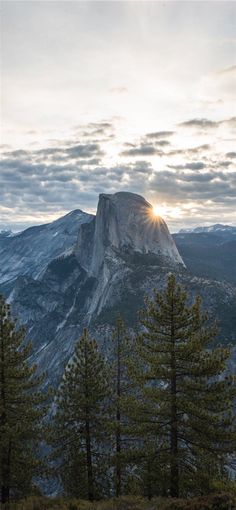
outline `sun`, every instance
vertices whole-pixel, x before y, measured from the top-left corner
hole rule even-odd
[[[149,217],[152,221],[156,221],[163,218],[168,219],[166,220],[181,218],[183,213],[180,207],[178,206],[171,206],[165,203],[163,203],[156,205],[152,205],[152,207],[150,210]]]
[[[160,208],[157,207],[159,206],[153,206],[153,210],[152,211],[154,216],[160,216]]]
[[[166,207],[165,207],[161,205],[157,206],[158,205],[154,205],[152,209],[152,213],[155,218],[162,216],[165,216],[167,213]]]

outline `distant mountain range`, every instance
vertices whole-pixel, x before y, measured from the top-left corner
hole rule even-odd
[[[217,234],[221,236],[228,236],[226,237],[232,236],[236,239],[236,226],[232,226],[220,224],[213,224],[215,225],[205,226],[200,226],[193,228],[182,229],[178,232],[181,234],[182,232],[183,234],[190,233],[208,233]]]
[[[19,276],[27,275],[37,280],[43,273],[50,261],[60,256],[68,254],[74,247],[77,241],[78,231],[81,224],[91,221],[93,216],[80,210],[75,210],[51,223],[29,228],[16,234],[6,230],[0,232],[0,255],[1,259],[0,270],[0,285],[6,284],[6,288],[10,289],[14,286],[16,278]]]
[[[236,227],[225,225],[217,224],[206,227],[199,227],[192,229],[181,229],[179,233],[172,235],[175,241],[182,257],[188,269],[197,275],[222,281],[223,280],[236,284]]]
[[[209,310],[213,319],[217,318],[220,323],[222,340],[236,343],[236,241],[226,228],[227,235],[219,233],[225,231],[181,232],[171,236],[165,222],[160,218],[154,218],[151,205],[141,196],[123,192],[112,195],[100,194],[96,217],[77,210],[49,224],[30,228],[16,235],[0,233],[0,290],[12,305],[13,313],[26,328],[33,345],[32,361],[37,361],[40,369],[48,371],[48,382],[57,385],[62,375],[65,365],[72,354],[75,342],[79,337],[84,326],[88,326],[105,350],[111,336],[111,329],[118,312],[122,313],[128,326],[133,329],[137,323],[137,311],[142,308],[144,295],[151,294],[153,288],[163,288],[168,273],[173,271],[191,295],[201,294],[204,304]]]

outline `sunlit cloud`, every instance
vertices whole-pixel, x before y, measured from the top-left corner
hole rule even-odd
[[[9,224],[13,229],[49,221],[73,209],[79,208],[95,213],[99,192],[131,191],[145,196],[158,210],[173,230],[190,224],[216,222],[236,223],[235,143],[236,139],[235,92],[235,36],[232,21],[236,11],[236,5],[232,2],[190,2],[187,9],[184,2],[82,2],[72,2],[68,10],[68,2],[20,2],[3,3],[4,30],[3,35],[2,98],[3,132],[0,197],[0,226]]]

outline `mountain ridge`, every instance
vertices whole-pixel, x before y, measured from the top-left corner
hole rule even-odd
[[[236,336],[236,325],[234,317],[236,298],[236,287],[229,282],[209,279],[186,268],[173,239],[164,220],[150,216],[150,226],[153,220],[153,230],[148,228],[147,215],[142,213],[142,207],[151,214],[151,205],[138,195],[124,194],[101,195],[98,206],[100,210],[98,217],[92,215],[70,214],[62,218],[55,226],[34,230],[18,238],[18,242],[27,239],[28,244],[23,244],[23,252],[18,248],[17,257],[21,254],[25,257],[23,270],[14,275],[10,274],[10,281],[2,280],[0,288],[11,304],[14,316],[18,318],[19,323],[26,326],[27,336],[33,343],[32,361],[37,363],[40,371],[48,371],[47,384],[58,385],[66,364],[73,353],[74,345],[85,327],[89,326],[92,335],[96,336],[102,349],[110,340],[112,326],[118,312],[122,313],[129,329],[135,328],[137,323],[137,312],[143,305],[144,295],[152,295],[152,288],[164,288],[168,272],[173,272],[189,293],[191,300],[197,294],[201,294],[206,305],[213,317],[218,317],[223,326],[223,339],[234,342]],[[43,243],[47,247],[45,259],[44,252],[40,252],[38,269],[33,263],[25,270],[30,254],[35,258],[34,251],[28,252],[32,247],[37,249]],[[32,236],[35,232],[39,235],[36,244],[32,243]],[[60,234],[62,243],[57,244],[58,235],[58,225],[61,225]],[[5,264],[9,264],[6,245]],[[46,243],[52,244],[50,250]],[[137,212],[137,200],[140,208]]]
[[[1,260],[0,273],[0,286],[6,285],[10,288],[13,285],[16,278],[21,275],[27,275],[38,279],[45,269],[48,263],[56,257],[60,256],[65,252],[73,248],[77,238],[78,229],[80,224],[88,222],[92,220],[94,216],[77,209],[65,215],[50,223],[30,227],[20,232],[13,235],[0,237],[0,256]]]
[[[224,232],[225,233],[233,233],[236,237],[236,226],[226,225],[222,224],[218,223],[220,224],[214,224],[207,226],[199,226],[191,228],[183,228],[179,230],[178,234],[197,233],[217,233],[219,234]]]

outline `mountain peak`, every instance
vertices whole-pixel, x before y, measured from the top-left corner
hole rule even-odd
[[[99,196],[99,200],[103,198],[108,199],[114,201],[128,201],[126,200],[138,201],[142,202],[150,206],[150,205],[143,196],[130,192],[124,191],[120,191],[122,192],[117,192],[113,194],[111,194],[101,193]]]
[[[184,233],[182,234],[191,233],[215,233],[219,234],[221,233],[230,232],[235,233],[236,231],[236,226],[225,225],[223,224],[217,223],[219,224],[215,224],[207,226],[200,226],[191,228],[181,229],[180,229],[179,233]]]
[[[178,264],[184,264],[180,256],[166,224],[162,218],[158,217],[155,218],[152,212],[153,208],[142,196],[128,192],[119,192],[114,194],[100,194],[99,199],[95,225],[93,254],[91,264],[91,273],[96,276],[103,263],[105,255],[109,250],[118,251],[129,250],[145,254],[150,253],[163,256],[173,263]]]

